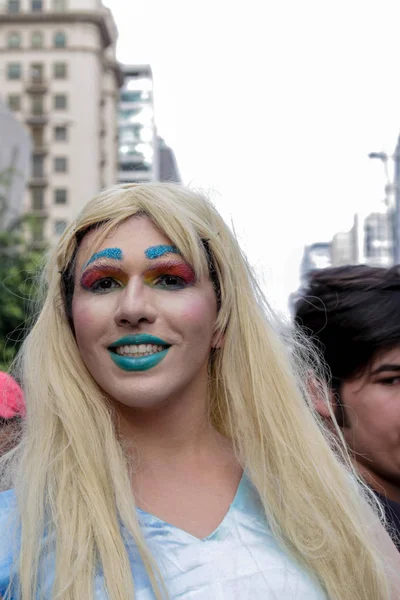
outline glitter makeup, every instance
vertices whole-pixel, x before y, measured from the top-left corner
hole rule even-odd
[[[195,280],[195,273],[190,265],[181,261],[177,262],[169,261],[165,261],[149,268],[144,274],[144,280],[145,284],[154,287],[176,288],[191,285]],[[171,282],[167,284],[167,278],[176,278],[177,280],[175,284]]]
[[[180,252],[176,246],[166,245],[158,245],[156,246],[152,246],[145,250],[145,256],[149,259],[153,260],[154,259],[159,258],[166,254],[180,254]]]
[[[81,277],[80,283],[83,288],[87,290],[92,290],[93,286],[100,280],[105,279],[115,280],[124,287],[128,282],[128,275],[120,268],[115,266],[104,264],[97,264],[86,270]]]
[[[122,260],[123,256],[122,250],[118,248],[107,248],[100,251],[92,255],[92,256],[86,263],[81,270],[83,270],[92,263],[97,260],[101,258],[105,258],[113,260]]]

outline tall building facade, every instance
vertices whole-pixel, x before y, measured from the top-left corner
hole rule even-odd
[[[156,134],[154,118],[153,89],[153,79],[150,65],[123,65],[124,82],[120,92],[120,98],[118,114],[118,131],[119,135],[118,152],[118,160],[119,166],[118,179],[120,183],[129,182],[145,182],[158,180],[158,170],[156,146]]]
[[[0,96],[32,135],[33,145],[31,177],[24,203],[25,211],[32,215],[34,241],[39,244],[56,239],[70,220],[74,218],[84,204],[104,187],[117,182],[117,104],[122,75],[115,58],[117,31],[110,11],[102,5],[101,0],[6,0],[0,14]]]
[[[120,183],[133,182],[167,181],[177,183],[181,181],[174,152],[157,133],[154,115],[153,88],[153,77],[150,65],[126,65],[122,67],[124,75],[124,82],[120,92],[120,98],[118,116],[118,127],[119,137],[118,152],[119,170],[118,179]]]
[[[13,227],[20,221],[24,208],[23,203],[25,188],[30,176],[32,143],[28,133],[21,123],[17,122],[12,112],[0,101],[0,231]]]

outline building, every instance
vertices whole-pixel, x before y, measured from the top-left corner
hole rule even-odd
[[[363,254],[362,250],[360,247],[360,235],[359,226],[360,220],[359,215],[355,215],[352,228],[347,232],[340,232],[334,235],[331,244],[331,254],[332,266],[341,266],[349,264],[357,264]]]
[[[11,228],[19,222],[23,212],[23,205],[25,189],[30,175],[32,143],[27,131],[15,118],[13,114],[4,104],[0,102],[0,231]]]
[[[153,77],[150,65],[123,65],[124,82],[120,92],[120,98],[118,116],[118,129],[119,137],[118,152],[119,170],[118,179],[120,183],[133,182],[166,181],[180,183],[180,178],[174,152],[157,133],[154,115],[153,88]]]
[[[331,253],[331,242],[318,242],[305,247],[300,269],[300,280],[303,285],[307,280],[308,273],[313,270],[320,269],[331,266],[332,262]]]
[[[118,116],[118,132],[119,136],[118,149],[118,160],[119,166],[118,179],[120,183],[129,182],[158,181],[158,169],[156,148],[157,143],[154,119],[153,90],[153,79],[150,65],[123,65],[124,81],[120,93]]]
[[[156,149],[158,157],[158,177],[159,181],[168,182],[181,183],[181,179],[179,173],[175,156],[173,150],[165,143],[164,139],[157,135],[156,142]]]
[[[372,266],[388,267],[393,265],[394,257],[394,225],[393,212],[383,208],[382,210],[371,213],[366,217],[363,226],[363,238],[364,262]]]
[[[331,244],[332,266],[340,266],[348,264],[366,264],[372,266],[390,267],[393,263],[394,257],[394,212],[386,207],[380,207],[380,209],[368,214],[363,215],[359,214],[355,215],[354,224],[350,231],[338,233],[333,237]]]
[[[110,11],[102,5],[101,0],[6,0],[0,14],[0,95],[30,132],[33,141],[32,174],[24,203],[25,211],[33,214],[35,225],[31,233],[36,242],[54,241],[86,202],[103,188],[117,182],[117,121],[116,116],[119,88],[122,83],[122,75],[115,58],[117,31]]]

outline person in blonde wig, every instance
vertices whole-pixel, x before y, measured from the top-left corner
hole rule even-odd
[[[380,523],[372,501],[352,470],[344,449],[323,429],[307,396],[313,365],[295,358],[299,344],[282,342],[253,275],[234,237],[212,205],[199,194],[174,184],[128,184],[108,189],[87,204],[61,238],[45,272],[43,306],[19,357],[28,414],[19,446],[4,458],[4,470],[12,471],[12,489],[0,494],[0,594],[4,599],[121,600],[177,599],[384,600],[398,598],[398,553]]]

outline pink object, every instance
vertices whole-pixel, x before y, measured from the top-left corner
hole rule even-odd
[[[0,371],[0,417],[4,419],[10,419],[16,416],[24,416],[26,412],[24,396],[21,388],[11,375],[5,372]]]

